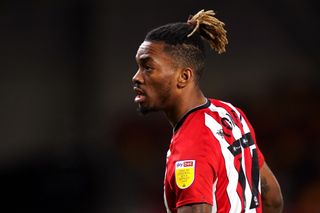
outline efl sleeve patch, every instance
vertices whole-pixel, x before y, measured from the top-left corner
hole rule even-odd
[[[195,160],[184,160],[182,161],[177,161],[175,164],[175,179],[177,186],[181,189],[185,189],[187,188],[193,183],[195,175]]]

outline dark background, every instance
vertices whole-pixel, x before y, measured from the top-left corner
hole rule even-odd
[[[5,0],[0,2],[0,176],[0,212],[66,212],[89,213],[122,212],[135,213],[164,212],[162,190],[166,154],[172,131],[164,116],[160,113],[142,117],[137,114],[132,90],[131,79],[137,68],[134,57],[137,49],[147,32],[153,28],[166,23],[186,20],[190,14],[194,14],[201,9],[214,9],[218,18],[225,22],[229,40],[226,54],[220,55],[208,51],[207,68],[202,79],[202,88],[207,96],[230,101],[245,111],[255,128],[259,145],[281,185],[285,201],[285,213],[320,212],[319,202],[320,192],[320,137],[320,100],[319,13],[316,1],[307,0],[231,1],[186,0],[182,1],[114,1],[92,0],[14,1]]]

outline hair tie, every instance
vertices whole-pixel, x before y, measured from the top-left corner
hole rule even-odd
[[[189,15],[189,17],[187,21],[187,23],[193,27],[193,28],[192,32],[187,35],[187,37],[189,37],[193,35],[195,31],[197,31],[199,27],[200,23],[199,20],[193,19],[194,16],[193,15]]]

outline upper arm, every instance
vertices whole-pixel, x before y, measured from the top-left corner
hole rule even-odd
[[[176,147],[175,151],[181,153],[177,158],[173,158],[175,165],[173,179],[174,181],[172,185],[174,188],[173,190],[175,194],[175,204],[176,208],[189,205],[206,203],[212,205],[213,203],[213,186],[216,179],[215,166],[216,160],[216,156],[214,153],[213,155],[214,147],[211,140],[204,136],[209,130],[202,128],[196,131],[191,131],[187,134],[188,138],[184,140],[186,145],[182,146]],[[191,162],[193,164],[185,164]]]
[[[211,213],[212,211],[212,206],[209,204],[205,203],[202,203],[198,204],[188,205],[180,207],[179,206],[177,213]]]
[[[272,213],[278,213],[282,212],[283,206],[283,199],[280,187],[276,178],[266,163],[265,162],[260,170],[261,176],[261,193],[263,208],[263,212]]]

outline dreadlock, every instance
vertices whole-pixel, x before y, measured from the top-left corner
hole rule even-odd
[[[213,10],[207,10],[209,11],[200,10],[196,15],[189,17],[188,23],[195,25],[194,29],[193,30],[188,36],[189,37],[193,35],[195,31],[199,30],[202,37],[205,38],[210,45],[210,47],[216,51],[220,54],[226,51],[225,47],[228,42],[227,38],[226,37],[226,30],[222,27],[224,27],[224,23],[214,17],[215,14]]]
[[[225,47],[228,42],[226,35],[226,30],[223,28],[225,24],[213,16],[215,15],[213,10],[206,11],[202,10],[193,16],[190,16],[187,22],[180,22],[163,25],[150,31],[146,36],[145,41],[161,41],[166,43],[165,50],[175,58],[176,63],[185,66],[191,66],[195,71],[197,79],[198,81],[204,69],[205,55],[205,50],[203,40],[206,40],[209,44],[211,48],[220,54],[226,51]]]

